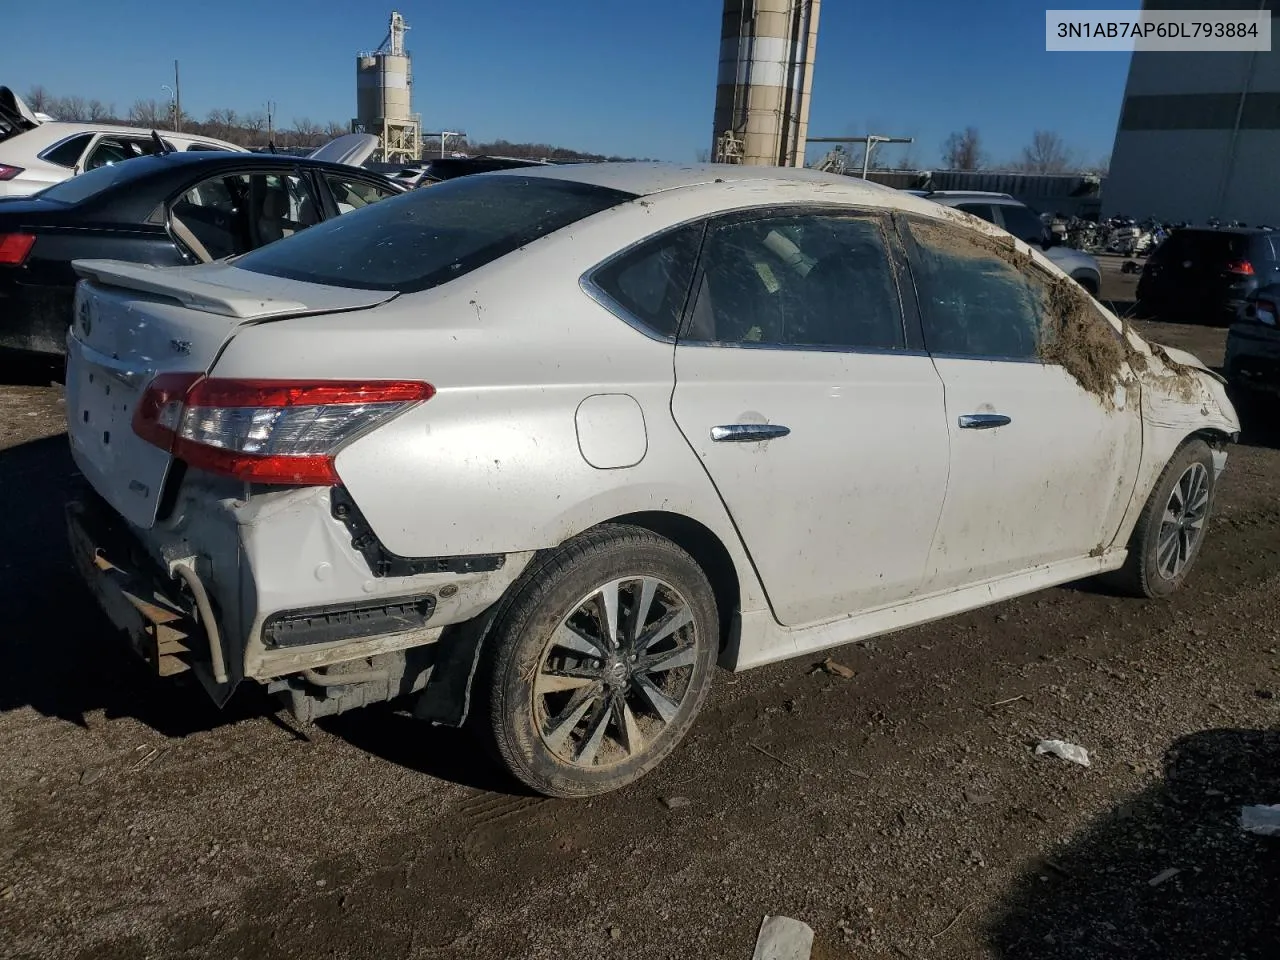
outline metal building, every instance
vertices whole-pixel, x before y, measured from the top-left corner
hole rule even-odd
[[[1134,52],[1102,202],[1104,215],[1154,216],[1169,221],[1238,220],[1250,224],[1280,225],[1280,182],[1277,160],[1280,155],[1280,45],[1267,52]],[[1145,10],[1219,9],[1270,9],[1274,37],[1280,39],[1275,0],[1145,0]]]
[[[359,54],[357,58],[357,115],[352,124],[353,132],[372,133],[380,138],[381,146],[374,159],[386,162],[399,163],[419,160],[421,153],[421,117],[412,111],[412,83],[411,58],[405,47],[404,38],[408,26],[400,12],[391,12],[388,36],[376,51]]]
[[[712,157],[717,162],[803,167],[821,0],[724,0],[717,93],[715,106]]]

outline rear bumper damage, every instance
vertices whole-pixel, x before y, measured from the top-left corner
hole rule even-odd
[[[322,487],[233,494],[225,482],[198,475],[184,479],[167,519],[144,531],[127,522],[92,490],[87,490],[67,508],[68,533],[76,566],[111,622],[128,635],[132,648],[163,677],[192,671],[216,702],[224,703],[241,679],[255,680],[288,697],[295,711],[307,719],[424,689],[440,657],[441,640],[448,646],[497,601],[531,558],[523,553],[474,563],[463,557],[405,563],[430,572],[391,576],[411,567],[369,561],[373,544],[357,535],[333,508],[333,492]]]

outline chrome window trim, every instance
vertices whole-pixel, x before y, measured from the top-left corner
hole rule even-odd
[[[659,333],[646,323],[633,315],[614,298],[595,282],[594,273],[616,259],[611,256],[608,261],[603,262],[580,277],[579,286],[592,300],[618,319],[650,339],[660,343],[674,344],[677,339],[673,336],[666,336]],[[621,252],[614,256],[622,256]],[[634,243],[632,247],[639,246]]]

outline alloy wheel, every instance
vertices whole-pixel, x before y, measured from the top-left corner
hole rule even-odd
[[[1195,462],[1188,466],[1174,486],[1161,518],[1156,550],[1157,568],[1161,576],[1168,580],[1175,580],[1188,564],[1198,544],[1209,509],[1209,478],[1207,468],[1201,463]]]
[[[674,587],[658,578],[641,576],[608,581],[574,605],[545,643],[532,684],[534,715],[543,744],[564,763],[596,769],[628,761],[645,751],[677,717],[693,689],[693,673],[697,660],[697,626],[689,603]]]

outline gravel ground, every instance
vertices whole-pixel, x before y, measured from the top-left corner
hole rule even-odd
[[[843,680],[796,660],[736,676],[720,673],[705,713],[684,745],[655,773],[629,790],[589,802],[544,801],[519,794],[461,733],[433,730],[382,707],[330,720],[303,735],[265,699],[245,690],[220,714],[195,690],[151,679],[130,663],[74,578],[63,543],[60,506],[73,470],[60,433],[60,393],[31,371],[2,371],[0,391],[0,490],[10,508],[0,562],[0,926],[0,958],[519,957],[748,958],[763,914],[785,913],[816,930],[815,958],[1272,958],[1280,956],[1280,844],[1238,830],[1241,803],[1280,803],[1280,498],[1280,431],[1251,427],[1229,461],[1201,563],[1186,588],[1165,604],[1114,598],[1086,584],[1055,589],[831,654],[857,673]],[[1139,323],[1145,334],[1221,362],[1223,331]],[[1086,745],[1095,759],[1088,769],[1031,752],[1045,736]],[[1124,305],[1133,284],[1108,260],[1104,292]]]

